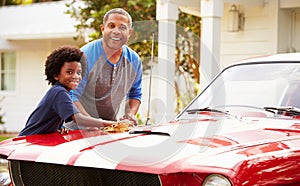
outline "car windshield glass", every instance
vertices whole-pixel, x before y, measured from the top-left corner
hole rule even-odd
[[[243,109],[255,109],[264,111],[264,107],[273,107],[286,106],[300,108],[300,63],[292,62],[269,62],[267,63],[250,63],[230,66],[222,71],[187,107],[179,114],[177,118],[189,117],[188,116],[187,110],[206,108],[214,108],[220,110],[224,109],[224,110],[232,112],[230,109],[234,108],[239,111]]]

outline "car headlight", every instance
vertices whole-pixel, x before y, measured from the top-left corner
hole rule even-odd
[[[10,184],[11,182],[11,181],[8,169],[8,161],[5,159],[1,159],[0,157],[0,186],[6,186]]]
[[[222,175],[216,174],[212,174],[205,178],[204,182],[203,182],[202,186],[232,186],[231,181],[230,183],[229,179]]]

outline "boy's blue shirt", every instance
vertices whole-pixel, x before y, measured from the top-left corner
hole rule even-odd
[[[58,82],[50,88],[42,99],[39,103],[37,107],[32,113],[28,119],[26,123],[25,127],[19,134],[19,136],[25,136],[35,134],[53,133],[60,129],[64,121],[71,121],[71,116],[80,112],[73,103],[68,91]]]

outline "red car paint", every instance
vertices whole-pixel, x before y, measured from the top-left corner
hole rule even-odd
[[[7,140],[0,143],[0,155],[9,160],[17,160],[39,162],[50,164],[58,164],[71,167],[90,167],[98,169],[120,170],[158,175],[162,185],[202,185],[205,179],[211,175],[220,175],[228,179],[235,186],[245,186],[300,185],[300,116],[298,108],[298,101],[290,101],[300,99],[299,91],[294,94],[289,91],[299,88],[300,61],[300,54],[281,54],[262,58],[249,59],[226,68],[172,121],[157,125],[143,126],[132,129],[133,133],[116,133],[110,134],[100,131],[77,130],[62,135],[57,133],[27,136]]]

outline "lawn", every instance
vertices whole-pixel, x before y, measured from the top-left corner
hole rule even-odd
[[[15,136],[0,136],[0,141],[2,141],[9,138],[13,137]]]
[[[9,138],[15,137],[18,135],[15,133],[0,133],[0,141],[2,141]]]

